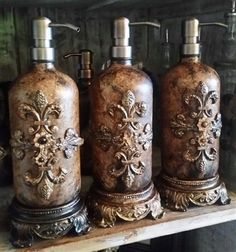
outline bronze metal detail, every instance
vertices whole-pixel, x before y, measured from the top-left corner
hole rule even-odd
[[[34,237],[38,237],[44,239],[55,239],[63,236],[67,233],[73,228],[77,234],[86,233],[90,228],[87,216],[87,211],[83,203],[78,197],[72,201],[60,207],[49,208],[41,209],[34,209],[25,207],[21,204],[15,199],[12,204],[10,210],[12,216],[11,225],[11,234],[12,236],[11,241],[14,246],[19,248],[31,246],[33,241]],[[69,211],[71,214],[67,215]]]
[[[187,211],[187,209],[190,205],[203,206],[211,205],[219,201],[222,204],[230,204],[230,199],[228,196],[224,182],[219,181],[219,176],[207,180],[191,181],[187,181],[179,180],[175,178],[172,178],[166,175],[162,175],[162,180],[159,189],[161,195],[167,207],[173,210],[183,211]]]
[[[117,178],[121,178],[126,188],[130,188],[136,175],[142,175],[145,168],[145,163],[140,158],[142,150],[146,151],[150,147],[152,140],[152,129],[150,124],[148,123],[143,126],[136,116],[141,117],[145,116],[147,109],[147,104],[144,102],[137,102],[134,93],[129,90],[124,93],[120,104],[111,104],[108,108],[109,115],[113,118],[117,112],[121,115],[119,122],[114,130],[110,129],[103,125],[102,124],[96,133],[94,135],[99,146],[106,152],[112,146],[116,151],[114,157],[114,161],[109,167],[110,175]]]
[[[147,104],[144,102],[136,102],[136,99],[134,94],[132,91],[128,90],[128,91],[124,93],[121,102],[121,104],[112,104],[108,109],[109,114],[113,117],[115,116],[115,111],[120,112],[122,116],[121,121],[117,126],[117,128],[121,130],[125,128],[127,128],[131,130],[137,130],[141,127],[140,123],[136,117],[134,116],[137,115],[140,117],[144,117],[146,113],[147,109]]]
[[[0,160],[2,160],[7,154],[6,150],[1,146],[0,147]]]
[[[20,118],[32,122],[32,126],[29,127],[28,132],[31,137],[30,139],[25,139],[24,134],[21,130],[15,131],[11,141],[13,152],[18,160],[23,160],[26,154],[25,150],[34,150],[34,155],[32,158],[34,165],[37,167],[38,171],[37,175],[32,175],[36,173],[29,170],[23,175],[25,183],[30,186],[37,186],[37,190],[40,197],[41,197],[48,201],[53,191],[54,185],[64,183],[67,172],[67,168],[56,167],[57,160],[57,152],[62,151],[64,152],[65,158],[69,159],[73,156],[73,152],[76,151],[79,146],[83,144],[83,139],[79,137],[74,129],[70,128],[65,131],[64,139],[56,138],[58,130],[57,126],[51,125],[50,118],[59,118],[62,111],[61,105],[54,103],[48,104],[45,94],[39,90],[29,95],[32,101],[32,104],[21,103],[18,109]]]
[[[110,227],[120,220],[129,221],[133,221],[141,219],[149,215],[156,219],[163,215],[163,210],[161,207],[159,194],[154,187],[152,181],[152,136],[153,86],[147,75],[143,72],[132,67],[129,60],[125,60],[112,61],[111,65],[107,68],[95,79],[90,88],[91,102],[91,140],[93,151],[93,160],[94,166],[93,170],[94,186],[90,192],[88,200],[88,208],[94,220],[99,226],[106,227]]]
[[[154,188],[152,183],[147,189],[140,193],[133,194],[107,193],[94,188],[92,190],[93,197],[89,199],[89,208],[93,210],[94,221],[98,226],[105,227],[113,227],[118,218],[126,221],[130,221],[139,220],[145,217],[150,214],[152,218],[157,219],[162,217],[164,213],[161,207],[160,202],[160,197]],[[110,202],[114,203],[111,206]]]
[[[162,81],[161,111],[162,115],[162,144],[161,148],[163,173],[162,172],[158,187],[161,195],[167,206],[173,210],[186,211],[189,205],[200,206],[210,205],[215,203],[224,204],[228,204],[230,200],[224,185],[219,178],[218,170],[219,168],[219,139],[222,127],[220,109],[220,82],[218,74],[210,67],[202,64],[197,56],[183,56],[179,64],[175,66],[163,76]]]
[[[183,154],[183,158],[187,161],[196,163],[196,168],[199,174],[199,178],[203,178],[205,174],[206,164],[206,160],[212,161],[215,160],[218,154],[216,149],[214,147],[214,139],[219,138],[221,131],[222,124],[221,123],[221,116],[219,112],[214,115],[212,109],[212,105],[214,105],[219,98],[216,91],[209,91],[207,85],[201,82],[200,82],[195,94],[190,94],[184,95],[183,100],[184,104],[190,109],[188,113],[184,114],[177,114],[175,118],[171,122],[171,128],[173,132],[176,137],[181,138],[189,132],[192,132],[191,136],[190,136],[186,146],[186,149]]]

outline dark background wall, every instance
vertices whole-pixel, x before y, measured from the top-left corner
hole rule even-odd
[[[81,27],[81,32],[78,34],[72,31],[62,28],[54,30],[55,46],[57,50],[57,60],[56,64],[65,72],[76,79],[76,70],[77,58],[65,60],[61,57],[65,54],[72,51],[75,52],[83,48],[90,48],[94,53],[95,58],[94,63],[97,72],[100,70],[101,66],[109,57],[109,48],[111,44],[111,24],[113,19],[120,16],[126,16],[132,21],[154,21],[159,20],[162,25],[161,31],[145,27],[135,27],[131,28],[131,37],[130,42],[133,47],[133,56],[135,62],[143,61],[145,66],[157,75],[161,66],[161,43],[163,40],[164,29],[168,27],[170,40],[173,44],[174,50],[172,56],[173,63],[178,60],[179,45],[181,41],[181,21],[187,16],[196,16],[201,22],[210,21],[224,21],[224,13],[230,9],[230,0],[197,0],[193,1],[185,0],[168,0],[130,1],[120,0],[84,1],[66,0],[63,5],[62,0],[51,0],[29,1],[11,0],[6,2],[9,6],[0,8],[0,81],[12,80],[19,74],[27,71],[30,63],[31,29],[31,20],[40,15],[46,16],[55,22],[69,22],[77,25]],[[216,27],[206,27],[202,29],[203,61],[211,65],[219,59],[224,29]],[[0,0],[0,6],[4,1]]]

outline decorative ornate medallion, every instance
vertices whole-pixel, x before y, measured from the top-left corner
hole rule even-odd
[[[189,137],[188,144],[187,142],[186,150],[183,154],[184,159],[190,162],[195,162],[199,178],[203,178],[205,174],[208,161],[214,161],[217,157],[218,154],[216,149],[213,147],[214,139],[219,138],[221,131],[222,124],[221,123],[221,117],[220,113],[213,114],[212,106],[216,103],[219,98],[216,91],[209,91],[207,85],[201,82],[196,94],[188,94],[184,96],[184,104],[188,106],[190,110],[188,114],[177,114],[175,118],[171,122],[171,128],[173,132],[176,137],[181,138],[184,136]]]
[[[64,183],[67,172],[66,168],[56,167],[56,164],[58,160],[57,155],[58,151],[63,151],[66,159],[73,157],[73,152],[77,150],[78,146],[83,145],[83,139],[79,137],[75,130],[75,129],[70,128],[65,131],[64,139],[56,138],[56,135],[58,131],[58,127],[56,125],[52,125],[51,120],[54,119],[58,119],[62,111],[62,109],[60,105],[56,103],[49,103],[42,91],[39,90],[29,96],[32,101],[32,104],[23,103],[19,105],[18,112],[21,119],[32,122],[32,125],[28,129],[29,138],[25,137],[24,133],[20,130],[16,130],[11,140],[11,144],[15,157],[20,160],[23,160],[27,152],[34,153],[32,159],[34,164],[38,171],[36,177],[34,172],[30,170],[24,174],[24,180],[27,185],[32,186],[37,186],[38,195],[47,201],[52,194],[55,184]]]
[[[151,186],[147,190],[140,193],[134,194],[115,194],[117,193],[109,194],[105,193],[95,189],[92,196],[89,201],[90,207],[93,211],[94,216],[94,220],[98,226],[103,227],[113,227],[118,217],[126,221],[131,221],[143,219],[145,217],[149,214],[155,219],[161,218],[164,213],[162,207],[161,209],[160,197],[154,188],[152,183]],[[110,202],[117,202],[111,205]],[[125,203],[128,199],[129,203]]]
[[[115,149],[115,153],[113,163],[108,168],[112,177],[121,178],[126,188],[130,188],[134,182],[135,176],[142,175],[145,168],[145,163],[141,159],[142,152],[148,150],[148,149],[152,142],[152,131],[151,124],[148,123],[143,126],[139,121],[139,117],[145,117],[147,110],[147,104],[144,102],[137,102],[134,93],[129,90],[124,93],[121,102],[118,104],[112,104],[109,106],[107,111],[112,118],[119,118],[119,121],[115,129],[108,129],[105,125],[101,125],[98,130],[94,133],[97,143],[103,151],[108,151],[111,146]]]

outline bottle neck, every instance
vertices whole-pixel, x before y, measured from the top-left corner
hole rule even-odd
[[[132,65],[132,59],[118,58],[112,58],[111,61],[112,64],[120,64],[130,66]]]
[[[191,55],[183,55],[182,54],[180,62],[181,60],[182,64],[184,62],[197,62],[195,63],[200,62],[200,58],[199,55],[189,56]]]
[[[49,69],[47,70],[51,69],[54,69],[55,67],[54,66],[54,62],[47,62],[33,61],[33,66],[35,67],[39,67],[45,69]]]

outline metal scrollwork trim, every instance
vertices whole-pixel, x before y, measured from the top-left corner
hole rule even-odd
[[[62,207],[47,208],[43,209],[35,209],[23,207],[14,199],[10,209],[12,217],[11,222],[11,241],[14,246],[20,248],[27,247],[31,246],[34,238],[39,237],[45,239],[55,239],[63,236],[67,233],[72,229],[78,234],[84,234],[90,230],[90,223],[89,223],[87,210],[84,203],[77,198]]]
[[[228,196],[226,188],[224,184],[225,183],[221,183],[216,186],[216,187],[208,189],[200,190],[191,190],[187,191],[179,190],[173,187],[166,186],[163,184],[158,188],[162,198],[165,202],[166,206],[167,207],[173,210],[183,211],[187,211],[187,208],[191,205],[200,206],[204,206],[211,205],[217,202],[218,202],[223,205],[228,204],[230,203],[230,199]]]
[[[103,227],[113,227],[117,219],[118,218],[127,221],[132,221],[139,220],[144,218],[150,214],[153,219],[158,219],[165,215],[160,203],[160,198],[159,194],[155,194],[153,198],[147,201],[138,203],[127,205],[127,204],[123,207],[121,203],[120,206],[116,205],[112,206],[106,203],[101,200],[93,198],[90,202],[92,208],[95,214],[94,216],[94,220],[98,226]]]
[[[203,178],[206,170],[206,161],[214,161],[217,157],[218,154],[216,149],[212,146],[214,143],[214,139],[219,138],[221,131],[222,126],[220,113],[213,114],[212,106],[216,103],[219,98],[216,91],[209,91],[208,86],[204,83],[201,82],[197,91],[196,94],[188,94],[184,95],[183,100],[184,104],[188,106],[189,112],[185,114],[177,114],[175,118],[171,120],[170,125],[173,132],[176,137],[181,138],[187,135],[187,131],[191,133],[187,144],[186,149],[183,154],[184,160],[191,162],[195,162],[198,173],[200,178]]]
[[[144,162],[141,160],[143,151],[147,151],[152,142],[152,128],[150,122],[144,125],[140,122],[139,117],[145,117],[148,108],[146,102],[137,102],[134,93],[129,90],[124,93],[120,103],[109,105],[107,111],[112,118],[121,118],[114,129],[110,129],[104,125],[100,125],[98,129],[94,134],[97,144],[103,151],[108,151],[112,145],[115,150],[114,161],[108,168],[111,176],[118,178],[120,177],[126,188],[130,188],[134,181],[136,175],[142,175],[146,166]]]
[[[79,137],[75,130],[75,129],[70,128],[65,131],[64,139],[56,138],[56,133],[58,132],[58,128],[56,125],[52,125],[51,120],[59,118],[62,112],[62,107],[56,103],[49,103],[42,91],[39,90],[29,96],[33,103],[29,104],[23,103],[19,105],[18,112],[21,119],[32,122],[31,126],[28,129],[28,131],[30,138],[26,138],[22,130],[16,130],[13,134],[11,142],[13,153],[17,159],[22,160],[24,159],[27,150],[34,152],[33,158],[33,163],[38,170],[38,174],[34,176],[31,170],[27,171],[24,175],[24,180],[27,185],[32,186],[36,186],[39,196],[47,201],[53,192],[54,188],[54,185],[63,183],[68,172],[66,168],[56,167],[57,161],[58,161],[57,154],[60,150],[64,152],[65,158],[69,159],[73,156],[73,152],[76,151],[79,146],[83,144],[83,139]]]

